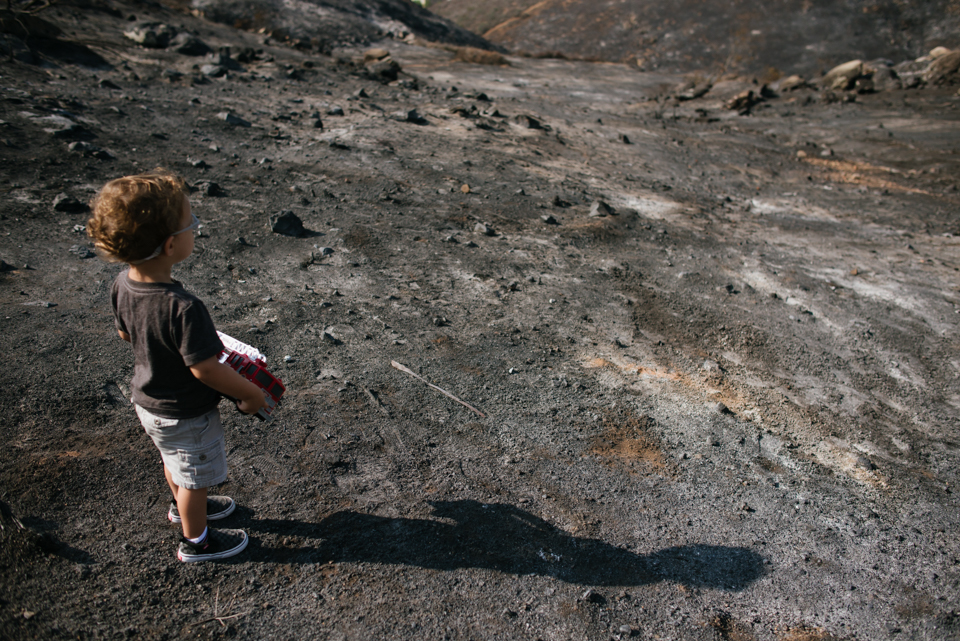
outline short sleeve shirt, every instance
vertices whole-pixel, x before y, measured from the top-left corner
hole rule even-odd
[[[155,415],[166,418],[190,418],[204,414],[217,406],[221,394],[196,379],[189,368],[220,353],[223,347],[207,309],[201,300],[185,290],[181,283],[147,283],[131,280],[127,271],[114,280],[111,295],[116,327],[130,337],[134,353],[135,364],[131,390],[132,401]]]

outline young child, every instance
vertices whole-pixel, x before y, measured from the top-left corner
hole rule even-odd
[[[165,477],[174,496],[167,517],[184,528],[177,556],[183,563],[234,557],[247,546],[248,538],[243,530],[207,528],[207,521],[224,518],[233,512],[236,503],[228,497],[206,495],[208,487],[222,483],[227,477],[226,453],[218,405],[222,394],[237,399],[240,411],[253,414],[266,404],[260,389],[217,359],[223,347],[205,305],[170,276],[173,266],[190,256],[194,248],[193,231],[200,223],[191,210],[182,179],[159,168],[150,173],[112,180],[97,195],[87,230],[103,258],[130,265],[112,284],[112,303],[119,337],[131,343],[134,354],[134,372],[130,394],[142,425],[161,453]]]

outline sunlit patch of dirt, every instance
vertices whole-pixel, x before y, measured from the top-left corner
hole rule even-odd
[[[758,456],[753,460],[757,465],[768,472],[779,475],[785,474],[787,470],[780,464],[767,458]]]
[[[70,465],[72,461],[105,460],[112,460],[118,451],[125,451],[130,447],[129,443],[116,439],[115,434],[108,437],[98,436],[90,436],[71,440],[69,444],[65,443],[61,444],[71,449],[47,448],[33,453],[34,462],[35,466],[53,466],[59,468],[65,465]]]
[[[888,486],[885,478],[876,470],[870,459],[840,439],[831,437],[823,440],[814,450],[813,454],[818,462],[839,472],[865,485],[873,486],[878,489],[884,489]]]
[[[881,175],[900,174],[898,170],[890,168],[863,163],[809,157],[801,159],[806,163],[829,170],[825,178],[834,182],[864,186],[873,189],[883,189],[905,193],[935,195],[928,191],[899,184],[885,178]]]
[[[584,365],[587,369],[612,368],[625,372],[638,374],[642,377],[653,378],[660,378],[675,381],[679,381],[681,377],[678,373],[674,372],[665,371],[661,369],[654,369],[639,365],[626,363],[622,364],[615,363],[603,358],[598,357],[587,361]]]
[[[584,220],[578,220],[568,223],[567,227],[578,232],[595,232],[607,229],[609,228],[609,224],[602,218],[592,218]]]
[[[933,614],[936,608],[933,600],[927,593],[916,593],[911,589],[906,589],[907,595],[905,601],[895,606],[894,609],[901,617],[910,619]]]
[[[728,612],[720,612],[709,621],[709,625],[715,630],[719,638],[725,641],[752,641],[756,638],[746,625],[736,620]]]
[[[611,414],[603,417],[603,432],[592,440],[589,453],[605,460],[607,464],[628,467],[631,474],[646,473],[673,474],[673,471],[659,441],[649,430],[656,424],[653,419],[646,415],[625,417]]]
[[[629,374],[636,374],[642,379],[656,379],[670,381],[679,383],[692,394],[704,402],[721,403],[734,414],[744,412],[748,415],[756,413],[745,409],[748,405],[741,396],[732,390],[725,382],[691,376],[662,368],[652,368],[631,363],[619,363],[600,357],[595,357],[584,361],[583,366],[588,369],[607,369]]]
[[[781,641],[839,641],[839,638],[820,628],[803,624],[780,631],[778,636]]]

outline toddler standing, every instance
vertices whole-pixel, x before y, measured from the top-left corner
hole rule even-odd
[[[159,169],[150,173],[116,179],[104,186],[97,196],[87,229],[102,257],[110,261],[127,263],[130,267],[113,282],[111,297],[116,327],[121,338],[131,343],[134,355],[134,371],[130,396],[142,425],[162,455],[165,477],[173,495],[167,518],[182,525],[183,533],[177,556],[183,563],[234,557],[246,548],[249,539],[243,530],[207,528],[207,521],[228,517],[236,507],[232,498],[207,495],[207,488],[226,481],[227,469],[224,437],[218,406],[222,394],[237,400],[240,411],[253,414],[266,405],[262,390],[217,359],[223,347],[204,303],[172,278],[172,267],[190,256],[194,248],[193,231],[200,223],[192,213],[182,178]]]

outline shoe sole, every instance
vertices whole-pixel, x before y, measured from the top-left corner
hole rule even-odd
[[[225,518],[234,512],[236,508],[236,503],[232,502],[228,508],[222,512],[207,515],[207,521],[213,521]],[[178,524],[182,522],[182,517],[175,515],[168,511],[168,519],[173,523]]]
[[[177,557],[181,562],[188,563],[218,560],[232,557],[245,550],[249,542],[249,538],[244,532],[244,537],[241,543],[236,547],[216,553],[196,554],[184,554],[182,550],[178,550]]]

